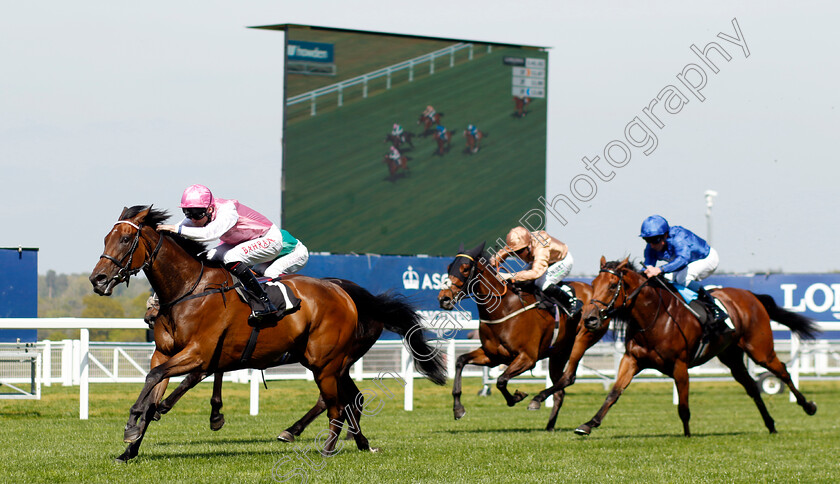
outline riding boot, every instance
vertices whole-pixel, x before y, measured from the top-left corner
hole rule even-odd
[[[276,313],[278,310],[270,300],[267,294],[259,283],[255,275],[247,265],[241,262],[237,262],[227,265],[228,270],[239,278],[246,290],[252,294],[264,307],[260,310],[253,310],[253,318],[261,318]]]
[[[731,322],[727,322],[729,319],[729,315],[722,309],[718,305],[710,293],[701,286],[699,286],[698,293],[698,300],[702,301],[706,306],[711,314],[711,320],[709,324],[710,328],[715,332],[722,335],[733,333],[735,330]]]
[[[543,289],[543,293],[557,302],[572,319],[576,317],[579,314],[582,307],[582,302],[574,296],[572,289],[565,285],[559,284],[550,284],[547,288]]]

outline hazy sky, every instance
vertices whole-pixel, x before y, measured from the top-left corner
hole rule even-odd
[[[282,102],[282,33],[245,27],[289,23],[549,47],[548,200],[566,195],[578,205],[579,213],[561,207],[566,224],[549,215],[548,230],[569,244],[576,261],[573,274],[594,274],[601,254],[611,259],[643,254],[638,229],[645,216],[657,213],[706,236],[704,191],[715,189],[712,243],[722,258],[719,272],[775,271],[816,272],[840,270],[835,244],[838,233],[838,159],[834,142],[840,132],[837,89],[840,4],[833,2],[694,2],[583,2],[487,0],[438,4],[409,1],[356,1],[254,2],[184,1],[172,2],[52,1],[4,2],[0,3],[0,177],[0,247],[39,247],[39,272],[90,272],[102,251],[102,239],[125,205],[149,204],[175,211],[183,187],[204,182],[221,198],[236,198],[279,221]],[[709,53],[717,74],[691,51],[692,44],[701,50],[714,41],[732,58],[727,63],[717,51]],[[657,141],[634,147],[627,137],[643,140],[642,126],[627,127],[638,116]],[[687,67],[686,82],[699,84],[699,74],[692,64],[704,70],[705,85],[696,96],[677,78]],[[662,124],[661,128],[644,112],[658,96],[672,100],[668,114],[662,101],[648,109]],[[511,176],[530,176],[515,170],[516,153],[511,153]],[[745,48],[734,43],[736,18]],[[581,158],[601,159],[588,171]],[[629,147],[630,161],[622,161],[622,145]],[[604,160],[606,146],[615,165]]]

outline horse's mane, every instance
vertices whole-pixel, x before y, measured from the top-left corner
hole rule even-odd
[[[609,261],[604,264],[604,269],[609,269],[614,270],[618,268],[618,266],[624,261]],[[640,272],[641,268],[633,261],[629,261],[625,266],[636,272]]]
[[[150,209],[148,213],[142,223],[155,229],[164,222],[168,220],[170,216],[168,211],[161,209],[155,209],[150,206],[141,205],[137,205],[125,209],[120,220],[126,220],[134,217],[145,210]],[[183,237],[177,234],[167,232],[163,234],[174,241],[190,255],[197,259],[204,259],[199,255],[207,250],[207,244]]]

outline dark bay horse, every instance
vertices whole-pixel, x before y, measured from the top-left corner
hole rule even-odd
[[[705,347],[701,346],[703,331],[697,319],[658,278],[647,279],[645,275],[637,271],[628,260],[607,262],[602,256],[600,273],[593,281],[593,296],[582,310],[585,327],[595,329],[604,325],[604,318],[613,313],[626,313],[628,322],[626,329],[626,351],[620,362],[616,380],[602,407],[592,419],[575,430],[579,435],[588,435],[592,428],[598,427],[609,409],[618,399],[636,374],[647,368],[653,368],[674,379],[679,398],[678,409],[685,436],[690,436],[689,386],[688,368],[696,366],[716,357],[731,370],[733,376],[753,399],[770,433],[776,433],[775,425],[761,397],[758,385],[750,376],[744,362],[744,352],[756,363],[770,371],[787,385],[807,414],[814,415],[818,407],[806,399],[794,385],[785,366],[775,354],[770,318],[788,327],[801,338],[812,339],[819,332],[813,322],[802,316],[778,307],[769,295],[757,295],[744,289],[726,288],[713,290],[712,294],[724,304],[736,329],[732,334],[713,336]]]
[[[477,304],[480,318],[479,333],[481,347],[458,357],[455,368],[455,375],[452,394],[454,399],[453,409],[455,419],[462,418],[466,411],[460,401],[462,373],[465,364],[493,367],[506,363],[507,367],[495,384],[511,407],[528,396],[517,389],[512,396],[506,386],[510,379],[534,368],[538,360],[549,358],[549,372],[556,389],[532,402],[529,409],[539,409],[539,403],[552,394],[556,401],[545,430],[553,430],[565,393],[563,388],[574,383],[577,367],[585,351],[599,340],[606,331],[606,327],[595,332],[586,331],[579,323],[579,319],[570,320],[562,310],[559,323],[555,323],[555,313],[537,308],[535,297],[530,293],[514,291],[511,285],[501,280],[492,266],[488,265],[484,252],[484,243],[467,252],[460,251],[448,268],[450,286],[439,291],[439,303],[443,309],[452,310],[463,297],[472,297]],[[592,287],[584,283],[570,282],[578,298],[589,302]]]
[[[406,156],[401,154],[398,160],[393,159],[391,156],[387,155],[383,156],[383,162],[388,166],[389,174],[388,179],[393,182],[401,175],[404,176],[408,175],[410,171],[407,165],[409,158]]]
[[[349,294],[356,304],[360,320],[364,320],[362,326],[366,330],[355,338],[351,355],[351,366],[364,356],[377,340],[385,328],[400,335],[409,342],[410,346],[427,352],[431,351],[423,340],[419,314],[411,307],[400,300],[400,296],[385,294],[374,296],[365,289],[351,281],[334,278],[326,278],[331,282],[337,284]],[[326,410],[326,402],[321,395],[313,408],[300,419],[278,435],[277,439],[286,442],[293,442],[311,422]],[[223,373],[215,373],[213,391],[210,401],[211,405],[210,428],[215,431],[220,430],[226,421],[220,411],[223,405],[221,391]],[[158,405],[158,415],[154,418],[157,420],[171,409],[188,388],[176,390]],[[153,308],[147,311],[145,320],[155,323],[168,317],[168,311],[161,313]],[[433,370],[434,378],[429,378],[440,384],[445,383],[445,376],[442,368]],[[428,373],[419,363],[415,360],[419,372]],[[350,378],[349,367],[341,379]],[[186,387],[190,384],[185,379],[181,386]],[[348,438],[353,436],[348,431]],[[165,325],[170,323],[161,321]]]
[[[468,130],[464,130],[464,136],[466,139],[466,148],[464,152],[469,154],[473,154],[478,152],[480,148],[480,141],[488,135],[480,130],[477,130],[475,136]]]
[[[420,136],[426,137],[433,132],[434,126],[440,124],[443,113],[439,113],[435,112],[433,115],[429,116],[423,113],[421,113],[418,119],[417,124],[423,127],[423,131]]]
[[[234,284],[231,274],[221,267],[204,261],[196,256],[205,246],[173,236],[159,234],[155,228],[169,217],[166,212],[142,206],[123,209],[119,220],[105,237],[105,250],[90,277],[95,293],[108,296],[117,284],[128,281],[131,275],[144,271],[162,306],[169,308],[167,324],[156,325],[155,334],[156,347],[144,387],[131,409],[123,438],[130,445],[116,460],[125,461],[136,456],[149,423],[154,417],[169,377],[188,375],[176,391],[182,394],[210,374],[249,368],[263,369],[285,363],[299,362],[312,372],[325,403],[329,419],[329,437],[322,450],[327,456],[334,452],[336,440],[345,420],[350,420],[355,428],[354,437],[359,450],[372,450],[357,424],[363,398],[352,379],[344,377],[353,359],[353,341],[366,333],[369,319],[361,316],[352,297],[334,282],[292,275],[284,281],[301,300],[300,309],[275,323],[261,323],[253,354],[244,362],[242,356],[253,331],[249,323],[250,306],[228,291]],[[424,367],[440,383],[445,382],[440,354]],[[421,354],[428,354],[428,348],[411,348]]]

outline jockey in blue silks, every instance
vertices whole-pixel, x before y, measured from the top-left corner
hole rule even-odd
[[[670,274],[672,282],[687,302],[699,298],[713,309],[716,322],[726,317],[700,283],[717,269],[719,262],[717,251],[704,240],[689,230],[679,226],[670,226],[665,218],[659,215],[652,215],[643,221],[640,235],[647,244],[645,251],[645,276],[654,277],[662,273]],[[663,266],[656,267],[657,261],[667,261]]]
[[[440,125],[439,124],[436,128],[437,131],[441,140],[445,141],[448,139],[448,135],[447,130],[444,126]]]
[[[477,139],[478,135],[478,131],[475,125],[470,124],[467,128],[468,133],[474,138]]]

